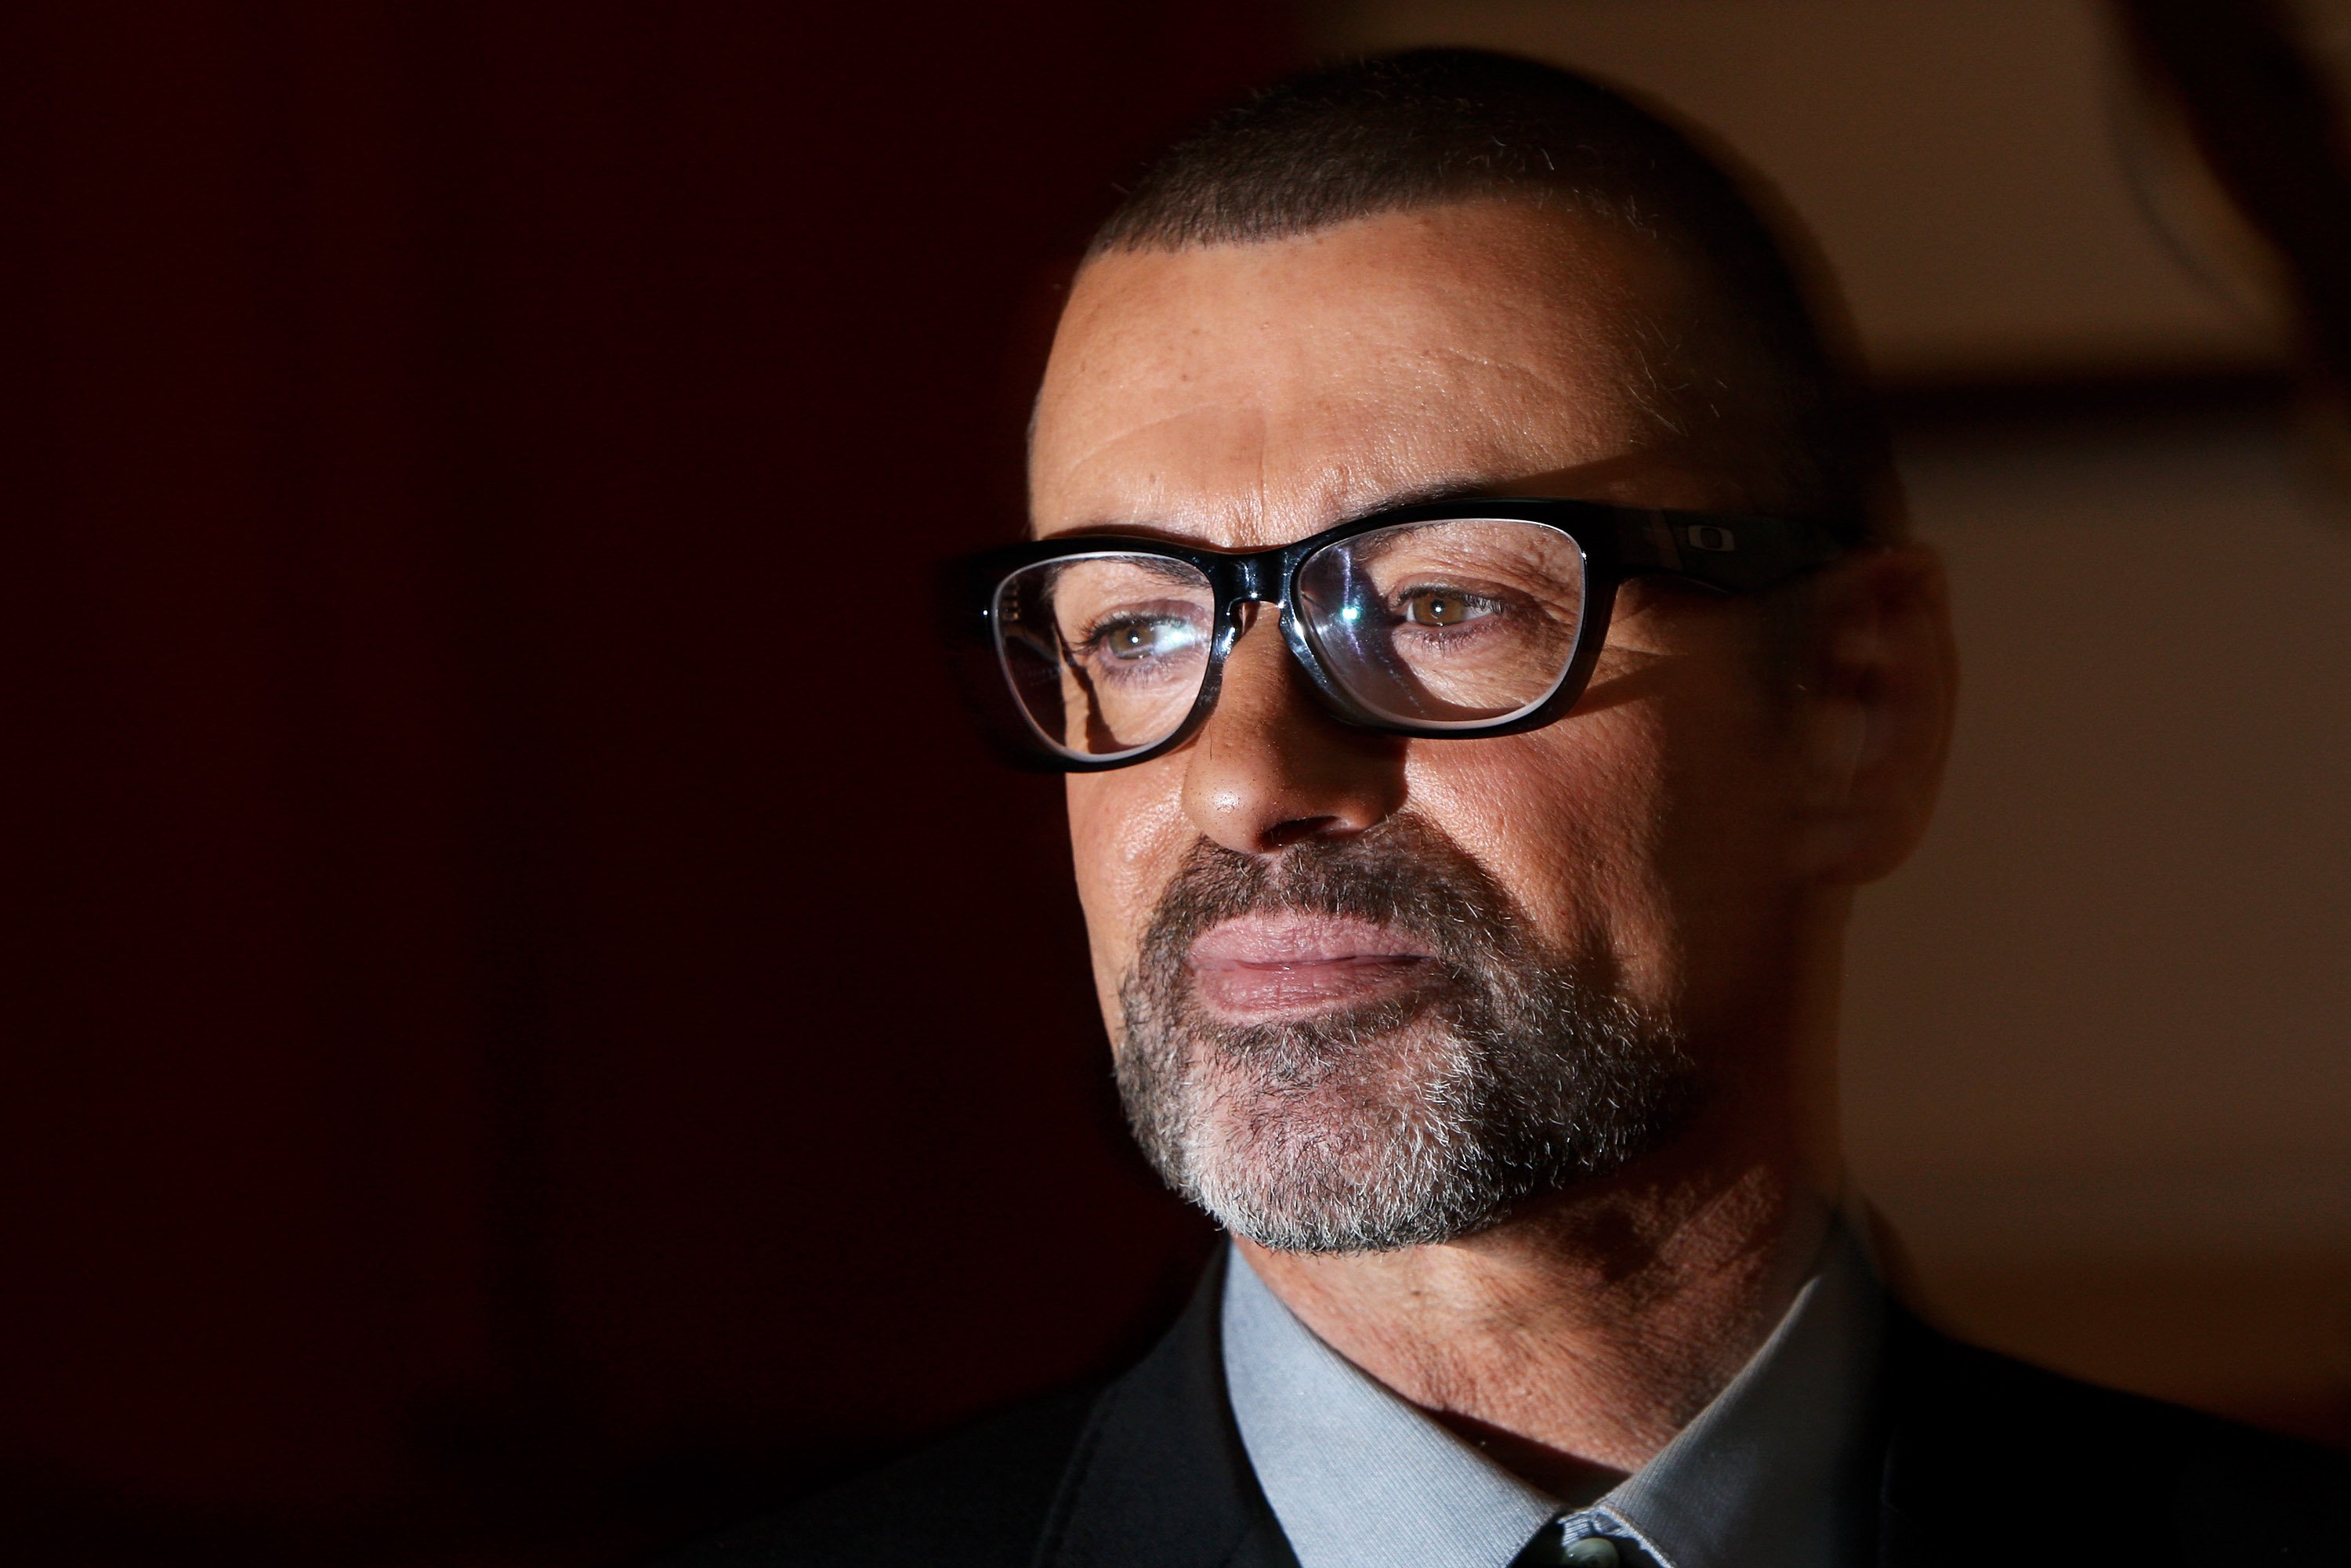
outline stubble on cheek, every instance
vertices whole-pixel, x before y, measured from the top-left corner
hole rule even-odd
[[[1680,989],[1680,943],[1667,873],[1667,841],[1675,811],[1670,771],[1658,753],[1663,721],[1648,704],[1629,703],[1526,734],[1448,748],[1412,777],[1414,809],[1444,825],[1447,834],[1510,891],[1531,944],[1554,953],[1573,953],[1609,974],[1613,988],[1653,1010],[1669,1011]]]

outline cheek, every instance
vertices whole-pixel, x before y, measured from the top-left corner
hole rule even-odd
[[[1181,774],[1174,758],[1099,774],[1068,776],[1066,793],[1075,879],[1087,925],[1097,981],[1108,1007],[1160,894],[1195,837],[1181,810]]]
[[[1661,847],[1673,814],[1662,716],[1647,705],[1632,704],[1567,720],[1529,734],[1480,742],[1416,746],[1410,779],[1414,807],[1479,859],[1518,901],[1543,943],[1556,951],[1606,955],[1638,995],[1661,998],[1674,989],[1677,944],[1672,898],[1664,880]]]

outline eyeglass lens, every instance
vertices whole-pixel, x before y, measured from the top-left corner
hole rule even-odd
[[[1550,698],[1571,667],[1585,604],[1581,549],[1562,531],[1528,520],[1454,518],[1384,527],[1327,545],[1300,566],[1291,611],[1329,679],[1371,716],[1416,727],[1475,730],[1518,717]],[[1207,576],[1188,563],[1151,555],[1108,552],[1044,562],[1011,574],[998,590],[996,615],[1003,669],[1022,707],[1046,740],[1073,757],[1105,760],[1145,749],[1169,737],[1188,716],[1208,672],[1216,596]]]

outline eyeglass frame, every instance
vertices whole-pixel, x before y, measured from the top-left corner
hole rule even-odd
[[[967,557],[949,569],[950,612],[965,632],[984,642],[995,679],[987,685],[1017,712],[1024,743],[1007,759],[1046,771],[1092,773],[1134,766],[1164,755],[1189,739],[1215,709],[1226,658],[1245,630],[1240,606],[1251,602],[1274,606],[1284,642],[1331,713],[1352,727],[1416,738],[1466,739],[1496,737],[1539,728],[1565,716],[1582,695],[1605,642],[1618,587],[1635,576],[1667,576],[1730,595],[1763,591],[1832,561],[1851,548],[1833,524],[1807,518],[1633,507],[1585,499],[1525,497],[1416,502],[1368,513],[1295,541],[1263,550],[1228,550],[1150,536],[1102,532],[1059,534]],[[1577,547],[1583,566],[1583,601],[1569,664],[1550,693],[1533,706],[1495,720],[1414,723],[1376,715],[1353,699],[1325,668],[1293,610],[1300,568],[1321,550],[1353,537],[1403,524],[1479,520],[1528,522],[1553,528]],[[1013,690],[996,607],[1005,582],[1022,570],[1062,559],[1105,554],[1144,555],[1183,562],[1203,574],[1214,594],[1207,664],[1191,708],[1167,737],[1148,746],[1102,758],[1076,757],[1047,735]]]

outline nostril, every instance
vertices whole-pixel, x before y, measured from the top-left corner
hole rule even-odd
[[[1341,819],[1335,814],[1293,819],[1276,823],[1262,834],[1264,847],[1270,851],[1278,850],[1310,840],[1333,835],[1333,831],[1341,826]]]

